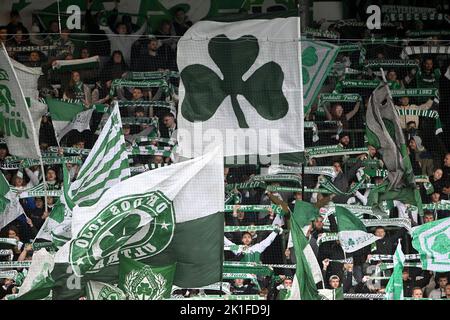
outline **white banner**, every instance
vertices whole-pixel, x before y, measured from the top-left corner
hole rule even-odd
[[[304,150],[303,127],[303,113],[301,61],[301,46],[299,40],[299,17],[282,19],[262,20],[257,19],[228,23],[201,21],[188,30],[183,38],[179,40],[177,61],[180,72],[181,81],[179,90],[180,106],[178,117],[178,151],[181,156],[190,158],[200,156],[217,145],[223,145],[224,156],[257,155],[265,155],[300,152]]]
[[[0,53],[0,131],[4,132],[5,137],[10,153],[13,155],[26,158],[40,159],[40,152],[37,133],[29,108],[10,59],[3,44]],[[33,107],[33,99],[31,99],[31,107]]]

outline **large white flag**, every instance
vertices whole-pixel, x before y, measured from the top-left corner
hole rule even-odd
[[[104,278],[117,272],[120,254],[153,266],[166,266],[177,262],[174,285],[188,288],[207,285],[220,281],[222,266],[224,221],[222,212],[224,207],[223,158],[220,149],[216,150],[198,158],[136,175],[113,186],[104,193],[98,202],[88,207],[77,206],[73,209],[72,226],[73,239],[64,245],[57,253],[55,259],[56,263],[70,263],[76,275],[99,274]]]
[[[4,134],[10,153],[16,156],[27,158],[40,159],[40,152],[38,138],[38,132],[26,101],[24,93],[21,87],[11,61],[3,44],[0,53],[0,129]],[[31,106],[37,101],[34,97],[29,97]]]
[[[193,157],[201,155],[208,151],[208,146],[223,145],[225,157],[231,156],[285,154],[292,156],[304,150],[301,57],[301,51],[299,39],[299,17],[268,20],[250,20],[228,23],[201,21],[192,26],[179,41],[177,61],[181,79],[179,91],[180,107],[178,118],[178,153],[184,157]]]

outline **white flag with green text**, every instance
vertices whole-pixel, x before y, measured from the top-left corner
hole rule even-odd
[[[35,122],[30,112],[30,108],[26,101],[25,96],[15,71],[3,43],[0,52],[0,130],[4,135],[9,151],[13,155],[25,158],[39,159],[41,156],[38,138],[38,132],[36,129]],[[39,102],[33,97],[28,97],[30,100],[31,108]],[[40,103],[37,107],[41,107]]]

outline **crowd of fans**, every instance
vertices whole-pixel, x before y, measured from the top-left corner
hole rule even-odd
[[[60,34],[57,20],[50,22],[48,26],[41,26],[42,35],[30,34],[22,23],[17,12],[11,12],[9,25],[0,26],[0,41],[4,43],[11,57],[29,67],[42,67],[43,74],[39,80],[39,89],[42,97],[80,100],[88,109],[95,104],[109,105],[114,101],[169,101],[177,103],[176,95],[169,96],[157,88],[124,88],[111,96],[111,84],[116,79],[126,78],[130,72],[177,71],[176,58],[177,41],[192,24],[182,9],[177,10],[172,21],[163,20],[157,32],[150,32],[146,21],[140,27],[132,23],[130,16],[119,14],[117,9],[110,15],[106,26],[101,26],[99,13],[93,13],[88,6],[84,18],[84,29],[87,36],[80,38],[63,28]],[[399,118],[407,140],[409,155],[415,175],[427,176],[433,188],[431,194],[419,183],[423,203],[435,203],[450,200],[450,155],[447,151],[450,144],[450,121],[444,113],[450,102],[450,55],[415,55],[419,69],[394,66],[383,71],[391,89],[416,88],[438,89],[439,95],[435,96],[395,98],[397,110],[434,110],[439,112],[443,133],[435,134],[435,121],[415,115],[403,115]],[[269,264],[291,265],[296,263],[294,249],[289,238],[289,214],[282,219],[271,210],[264,212],[240,212],[240,205],[273,204],[285,204],[292,213],[296,199],[308,201],[320,209],[332,203],[367,205],[368,190],[357,190],[352,196],[331,194],[291,192],[271,192],[256,188],[233,191],[238,199],[232,212],[224,213],[227,226],[276,225],[282,226],[283,232],[260,231],[231,232],[225,234],[225,245],[241,245],[241,251],[225,250],[225,260]],[[323,272],[324,281],[318,288],[336,289],[342,286],[345,293],[383,293],[391,270],[381,273],[386,278],[376,282],[370,281],[372,266],[381,262],[370,259],[375,255],[393,255],[399,239],[406,254],[416,253],[411,244],[411,236],[404,228],[379,227],[367,229],[380,238],[373,245],[345,255],[338,241],[317,242],[323,234],[338,231],[332,214],[327,225],[322,216],[313,223],[308,232],[309,241]],[[305,146],[338,145],[345,149],[364,147],[364,116],[371,88],[339,88],[339,81],[344,79],[381,80],[382,76],[379,70],[364,70],[354,75],[338,72],[336,76],[329,76],[320,94],[335,92],[361,94],[362,100],[357,102],[340,102],[321,105],[317,102],[306,116],[306,121],[314,121],[319,127],[319,141],[313,142],[309,131],[305,132]],[[30,245],[50,213],[57,199],[52,197],[20,199],[25,213],[0,231],[1,237],[17,239],[19,244],[12,249],[12,257],[2,256],[3,261],[10,259],[20,261],[31,259],[33,250]],[[137,124],[123,124],[123,132],[129,146],[133,145],[138,137],[153,137],[172,138],[176,137],[176,111],[131,105],[120,109],[123,117],[154,118],[159,125]],[[332,166],[335,172],[333,184],[344,193],[358,181],[357,171],[369,160],[384,160],[373,146],[367,146],[368,152],[359,155],[315,158],[309,159],[308,166]],[[449,274],[435,273],[411,266],[403,271],[404,295],[408,297],[450,298]],[[246,279],[230,279],[232,294],[258,294],[269,299],[280,298],[283,291],[291,287],[295,269],[288,267],[274,267],[274,276],[257,276],[257,282]],[[367,42],[365,59],[381,61],[399,59],[400,52],[406,45],[447,45],[445,37],[434,36],[427,40],[401,40],[391,43]],[[10,185],[21,191],[42,183],[42,173],[39,166],[14,170],[1,170]],[[423,216],[411,215],[406,204],[395,200],[389,212],[390,217],[408,218],[413,226],[449,217],[450,212],[446,210],[425,210]],[[82,149],[90,149],[97,139],[96,129],[101,122],[102,114],[97,114],[92,118],[91,129],[81,133],[73,131],[64,138],[61,145]],[[53,68],[57,60],[85,59],[94,56],[100,56],[100,68],[61,72]],[[252,165],[225,168],[225,184],[245,182],[265,169]],[[315,27],[326,31],[339,32],[342,39],[371,39],[365,28],[343,27],[323,21]],[[406,32],[427,29],[421,21],[399,22],[376,37],[387,35],[407,39]],[[42,151],[57,145],[50,115],[42,117],[39,139]],[[45,168],[45,179],[49,189],[60,190],[62,181],[61,164]],[[338,55],[335,65],[350,69],[359,69],[359,52],[343,52]],[[133,165],[172,163],[169,156],[155,155],[151,156],[130,156]],[[16,291],[14,279],[2,279],[0,298]],[[317,175],[306,175],[304,180],[305,188],[318,188]],[[0,144],[0,160],[2,164],[9,155],[6,144]],[[73,163],[70,167],[71,180],[75,179],[80,166]],[[382,181],[382,176],[373,176],[370,182],[376,185]],[[198,295],[200,290],[182,291],[185,296]],[[166,146],[156,139],[151,142],[154,146]],[[282,181],[274,186],[294,186]],[[322,37],[321,41],[337,42]],[[175,87],[178,79],[171,79]]]

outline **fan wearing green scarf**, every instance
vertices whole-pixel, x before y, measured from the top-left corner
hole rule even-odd
[[[65,99],[74,99],[81,100],[88,107],[92,102],[91,95],[91,91],[89,87],[81,81],[80,74],[76,71],[71,72],[71,79],[68,86],[65,91],[63,97]]]

